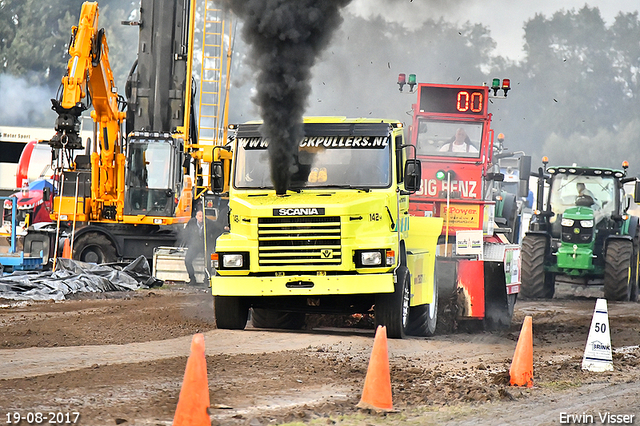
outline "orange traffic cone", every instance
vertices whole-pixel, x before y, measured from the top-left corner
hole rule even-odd
[[[65,238],[63,244],[62,258],[71,259],[72,257],[69,238]]]
[[[366,376],[362,395],[357,407],[371,409],[378,411],[393,411],[388,352],[386,326],[378,326],[376,332],[371,356]]]
[[[522,386],[533,387],[533,359],[532,336],[532,316],[526,316],[521,330],[510,369],[510,384],[513,386]]]
[[[211,421],[209,417],[208,410],[210,403],[207,375],[204,341],[203,334],[195,334],[192,339],[191,352],[187,362],[183,384],[180,392],[179,399],[174,417],[173,426],[211,426]]]

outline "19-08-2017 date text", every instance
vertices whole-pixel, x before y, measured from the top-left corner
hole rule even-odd
[[[23,413],[15,411],[17,412],[10,412],[6,413],[6,419],[5,424],[10,424],[17,425],[22,423],[31,425],[32,424],[76,424],[80,417],[80,412],[29,412]]]

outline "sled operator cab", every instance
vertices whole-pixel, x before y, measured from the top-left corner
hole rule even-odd
[[[444,220],[438,243],[437,270],[437,285],[441,303],[439,309],[441,318],[451,318],[449,326],[456,328],[455,322],[480,322],[489,329],[509,326],[520,285],[519,274],[519,247],[515,242],[517,218],[516,197],[504,198],[502,185],[504,178],[494,155],[494,131],[491,127],[492,114],[488,112],[491,90],[495,99],[499,90],[505,96],[510,89],[510,81],[494,79],[492,86],[480,86],[416,83],[414,75],[409,76],[410,93],[417,93],[416,103],[411,106],[413,114],[410,138],[421,166],[421,187],[410,197],[409,212],[412,217],[435,217]],[[401,75],[398,81],[402,92],[404,79]]]

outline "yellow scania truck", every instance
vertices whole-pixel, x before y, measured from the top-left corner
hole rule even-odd
[[[271,179],[271,164],[279,164],[269,158],[269,141],[260,134],[260,123],[239,124],[232,135],[231,161],[212,163],[212,181],[216,192],[229,191],[229,230],[218,238],[212,259],[216,272],[211,281],[217,327],[223,329],[245,329],[250,309],[253,327],[297,329],[304,326],[306,313],[374,313],[376,324],[386,326],[389,337],[401,338],[407,335],[430,336],[436,331],[438,294],[435,282],[435,263],[437,239],[442,230],[442,218],[409,217],[409,195],[419,189],[421,168],[412,146],[405,144],[402,123],[392,120],[334,117],[304,118],[304,136],[297,145],[288,189],[285,194],[276,194]]]

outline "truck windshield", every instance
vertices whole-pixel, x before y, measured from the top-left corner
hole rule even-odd
[[[417,154],[425,156],[437,156],[479,158],[479,152],[481,147],[483,130],[483,122],[455,121],[438,121],[423,119],[418,120],[418,129],[416,141]]]
[[[390,185],[391,170],[389,137],[359,137],[333,136],[331,137],[307,137],[300,142],[296,160],[296,170],[292,177],[291,188],[318,188],[329,187],[362,188],[384,188]],[[272,188],[269,158],[266,142],[261,138],[239,138],[235,165],[234,184],[235,188]]]
[[[566,209],[578,205],[587,206],[599,211],[607,215],[612,214],[615,207],[615,183],[613,177],[595,176],[587,176],[564,174],[558,174],[553,177],[551,184],[551,188],[550,201],[552,210],[556,215],[563,214]]]

